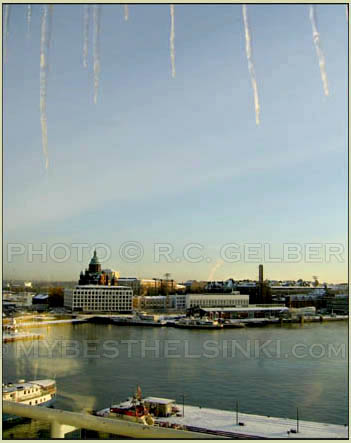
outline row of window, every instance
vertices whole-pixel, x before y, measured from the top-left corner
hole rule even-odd
[[[48,401],[44,398],[39,398],[39,399],[31,401],[29,401],[29,405],[36,405],[40,403],[42,403]],[[52,394],[52,397],[56,396],[54,395],[56,394]]]
[[[132,307],[99,307],[85,306],[83,307],[79,306],[75,306],[71,308],[75,310],[90,311],[97,311],[116,312],[130,312],[132,311]]]
[[[132,303],[86,303],[76,302],[71,305],[75,306],[132,306]]]
[[[74,299],[79,299],[77,300],[84,299],[90,299],[88,300],[95,299],[103,299],[101,298],[108,299],[114,299],[118,296],[119,299],[131,299],[131,296],[129,295],[119,295],[109,295],[107,298],[106,295],[99,295],[91,296],[87,295],[83,296],[75,296]]]
[[[96,291],[74,291],[73,294],[76,295],[100,295],[100,294],[104,295],[123,294],[132,295],[132,291],[120,290],[115,290],[114,288],[113,293],[114,294],[111,294],[111,290],[107,290],[101,291],[102,290]]]
[[[90,303],[80,302],[76,302],[71,304],[73,305],[71,306],[132,306],[132,303]]]
[[[36,392],[40,389],[36,388],[34,388],[31,390],[26,391],[28,390],[24,390],[24,394],[27,395],[25,394],[30,394],[34,392]]]
[[[220,299],[216,300],[213,299],[209,300],[191,300],[191,306],[202,305],[218,306],[239,305],[247,305],[247,300],[242,299],[236,300]]]

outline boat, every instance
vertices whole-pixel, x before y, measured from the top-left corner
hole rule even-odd
[[[174,326],[179,328],[210,329],[219,329],[223,328],[223,324],[220,323],[216,320],[214,320],[206,318],[200,318],[188,317],[179,320],[174,323]]]
[[[44,379],[42,380],[38,380],[25,382],[25,380],[19,380],[18,383],[10,383],[2,385],[2,397],[3,401],[13,401],[21,404],[33,406],[51,407],[54,403],[56,399],[56,384],[55,380],[49,379]],[[22,418],[13,415],[3,414],[3,421],[7,422],[17,420]]]
[[[100,416],[111,418],[115,418],[134,422],[146,425],[152,426],[154,423],[154,418],[150,414],[148,408],[146,407],[142,398],[140,386],[137,391],[134,395],[123,402],[118,404],[112,405],[108,408],[94,413],[95,415]]]
[[[245,323],[241,322],[226,320],[225,320],[223,324],[224,328],[243,328],[245,327]]]
[[[115,324],[127,326],[155,326],[157,327],[166,326],[167,322],[165,320],[161,319],[154,315],[141,312],[142,313],[136,313],[131,317],[115,317],[112,319]]]

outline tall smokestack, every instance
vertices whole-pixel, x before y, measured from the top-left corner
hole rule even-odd
[[[264,302],[263,298],[263,266],[261,263],[259,266],[259,297],[260,303],[262,303]]]
[[[259,282],[261,286],[263,283],[263,266],[261,263],[259,266]]]

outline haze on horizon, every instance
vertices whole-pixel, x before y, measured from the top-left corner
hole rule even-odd
[[[11,5],[6,62],[3,67],[3,193],[4,229],[3,270],[5,279],[77,280],[80,271],[88,265],[94,244],[108,245],[112,255],[103,267],[119,270],[122,276],[161,277],[168,271],[177,282],[191,279],[206,280],[212,274],[217,281],[228,277],[256,279],[258,263],[264,263],[265,279],[311,279],[316,274],[320,281],[343,282],[347,281],[347,192],[348,92],[347,88],[348,38],[344,4],[316,5],[318,28],[326,62],[329,96],[324,95],[317,57],[313,41],[308,5],[248,5],[254,64],[260,102],[260,125],[256,126],[253,95],[247,63],[241,5],[175,5],[175,60],[176,76],[172,79],[169,46],[170,24],[169,5],[130,5],[128,22],[124,20],[123,5],[102,5],[100,45],[100,71],[98,101],[94,106],[93,39],[89,35],[88,68],[83,67],[83,5],[54,5],[47,91],[47,110],[49,169],[45,172],[45,160],[42,153],[39,102],[40,41],[41,5],[32,6],[31,33],[27,39],[26,5]],[[320,245],[336,244],[344,247],[343,260],[286,263],[269,263],[262,257],[256,261],[221,262],[220,249],[231,243],[239,244],[242,252],[246,244],[270,245],[270,257],[282,257],[283,244]],[[71,252],[69,259],[61,263],[49,257],[43,263],[39,255],[30,260],[29,246],[39,251],[44,243],[50,251],[56,244],[66,244]],[[143,246],[143,257],[135,262],[122,261],[120,249],[127,242],[136,242]],[[172,262],[155,260],[155,243],[173,245]],[[198,264],[183,259],[184,248],[190,244],[200,244],[204,249],[192,252],[205,256]],[[26,252],[8,259],[8,246],[22,244]],[[80,261],[72,244],[88,244]]]

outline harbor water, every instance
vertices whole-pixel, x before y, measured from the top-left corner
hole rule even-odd
[[[21,379],[31,380],[46,378],[55,378],[57,382],[57,399],[55,407],[72,411],[85,411],[98,410],[126,399],[140,385],[144,395],[170,398],[184,404],[213,408],[235,411],[237,400],[241,412],[270,416],[295,418],[298,406],[300,419],[327,423],[344,424],[348,422],[348,322],[331,322],[327,323],[311,323],[253,328],[214,330],[191,330],[168,327],[159,328],[95,324],[91,323],[52,325],[32,330],[45,336],[42,340],[9,343],[3,344],[3,381],[9,382]],[[3,431],[5,438],[34,438],[47,437],[48,426],[36,423],[24,423]]]

